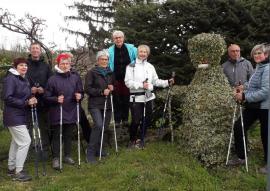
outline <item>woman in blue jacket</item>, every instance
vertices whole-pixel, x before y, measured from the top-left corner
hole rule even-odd
[[[60,140],[59,142],[60,130],[59,126],[60,124],[60,105],[62,105],[62,117],[63,131],[64,153],[64,162],[71,165],[75,164],[74,160],[71,157],[72,130],[76,127],[77,115],[76,104],[82,99],[83,95],[83,88],[81,79],[79,75],[71,71],[71,55],[67,53],[63,53],[57,56],[57,65],[55,65],[55,69],[56,73],[49,78],[44,96],[45,100],[49,103],[49,122],[51,126],[52,132],[52,146],[53,160],[52,167],[57,170],[61,169],[60,168],[60,162],[59,158],[60,148]]]
[[[236,101],[244,103],[246,105],[246,109],[243,112],[243,120],[244,124],[245,134],[246,136],[246,132],[256,120],[259,120],[261,128],[261,136],[263,147],[264,153],[264,157],[265,163],[267,160],[267,150],[268,120],[269,98],[269,51],[265,44],[260,44],[253,47],[251,52],[251,56],[254,60],[256,64],[256,69],[254,73],[251,77],[248,83],[238,87],[234,93]],[[238,158],[231,163],[233,164],[244,164],[245,160],[243,137],[242,133],[241,124],[241,119],[239,118],[236,122],[234,127],[235,147]],[[266,173],[266,166],[260,169],[261,173]]]
[[[25,161],[27,156],[31,140],[27,127],[27,114],[31,105],[37,104],[37,99],[34,97],[31,98],[31,91],[30,86],[28,81],[25,77],[28,68],[27,65],[27,60],[23,58],[18,58],[13,61],[13,68],[9,69],[7,76],[4,78],[3,91],[4,108],[3,115],[3,120],[4,126],[8,128],[12,138],[9,152],[8,165],[8,176],[13,176],[13,179],[19,181],[27,181],[31,180],[31,176],[30,176],[23,170]]]

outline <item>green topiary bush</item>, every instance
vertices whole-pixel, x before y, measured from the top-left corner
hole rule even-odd
[[[188,49],[190,54],[191,62],[197,69],[191,84],[187,86],[186,95],[181,109],[182,113],[182,119],[183,123],[177,130],[178,142],[181,146],[181,149],[185,148],[188,152],[192,154],[206,166],[208,167],[224,163],[228,144],[231,125],[234,101],[233,100],[232,91],[220,65],[220,60],[225,51],[226,47],[224,39],[219,34],[213,34],[204,33],[197,35],[188,41]]]

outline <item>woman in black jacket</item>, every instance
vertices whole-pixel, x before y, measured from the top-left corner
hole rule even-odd
[[[37,104],[37,99],[34,97],[31,98],[31,91],[30,86],[28,81],[25,77],[28,68],[27,65],[27,60],[23,58],[18,58],[13,61],[13,68],[9,69],[8,75],[5,77],[3,87],[3,97],[4,103],[3,120],[4,126],[8,128],[12,137],[9,153],[8,166],[8,176],[13,176],[14,180],[23,181],[28,181],[32,179],[23,169],[31,141],[31,139],[27,127],[27,114],[29,110],[29,106]]]
[[[87,162],[92,163],[96,163],[95,155],[96,157],[99,153],[99,150],[103,120],[104,108],[105,104],[105,100],[107,100],[107,107],[105,121],[105,128],[107,128],[109,124],[111,117],[111,103],[108,97],[112,90],[113,92],[113,77],[112,72],[108,66],[108,61],[109,57],[107,51],[103,50],[98,52],[96,57],[97,61],[97,65],[89,71],[86,76],[85,83],[85,92],[89,95],[88,104],[88,108],[94,122],[94,127],[92,130],[90,137],[90,141],[87,150]]]

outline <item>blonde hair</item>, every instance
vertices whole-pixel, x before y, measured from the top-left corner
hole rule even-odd
[[[138,51],[139,53],[139,49],[145,48],[147,52],[147,53],[149,57],[150,51],[150,47],[147,45],[141,44],[143,45],[139,45],[138,47]]]

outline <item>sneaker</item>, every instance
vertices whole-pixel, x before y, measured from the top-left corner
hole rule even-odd
[[[63,161],[68,164],[70,165],[74,165],[75,163],[75,161],[70,157],[65,157]]]
[[[13,170],[8,169],[7,172],[7,176],[11,177],[15,175],[16,172],[14,168]]]
[[[32,180],[32,177],[29,175],[24,171],[20,171],[19,173],[15,173],[14,177],[13,178],[14,181],[17,181],[24,182]]]
[[[236,166],[245,164],[245,159],[242,159],[238,158],[236,159],[230,160],[228,161],[228,165],[232,166]]]
[[[143,142],[139,139],[137,139],[135,144],[135,148],[139,149],[143,149],[144,147],[144,146]]]
[[[259,172],[262,174],[267,174],[268,173],[267,169],[267,165],[264,166],[259,169]]]
[[[52,168],[56,170],[60,170],[60,163],[59,158],[54,158],[52,162]]]

